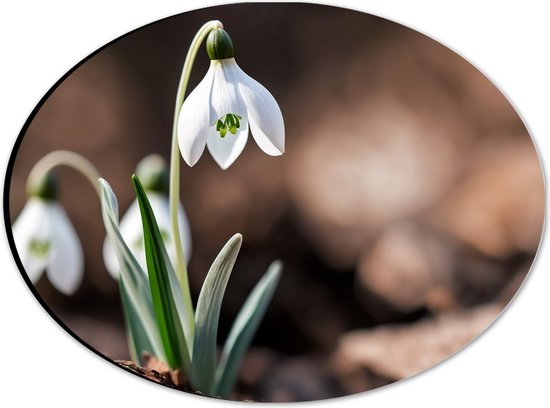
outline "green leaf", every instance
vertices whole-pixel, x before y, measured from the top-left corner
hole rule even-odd
[[[153,314],[151,294],[146,276],[144,272],[123,239],[118,226],[118,204],[115,195],[106,180],[100,179],[102,214],[107,234],[113,245],[120,267],[119,285],[124,286],[124,294],[121,293],[125,313],[134,313],[125,317],[126,321],[138,319],[141,325],[132,325],[132,330],[128,332],[129,342],[135,355],[138,345],[149,344],[153,355],[162,360],[166,361],[162,344]]]
[[[190,357],[180,318],[174,297],[173,290],[175,284],[178,289],[179,285],[170,279],[170,274],[174,275],[158,225],[146,194],[137,176],[133,175],[132,180],[141,212],[143,231],[148,273],[153,306],[168,365],[172,368],[182,368],[186,373],[190,373]]]
[[[195,320],[195,337],[193,353],[193,385],[199,391],[209,395],[213,394],[216,365],[216,347],[218,324],[221,305],[226,286],[243,240],[241,234],[235,234],[222,249],[214,261],[203,284],[197,304]]]
[[[279,261],[274,261],[270,266],[262,278],[256,285],[241,308],[234,322],[224,346],[216,374],[216,380],[215,395],[220,397],[227,398],[233,387],[236,381],[240,365],[243,357],[258,328],[278,284],[282,269],[282,263]]]

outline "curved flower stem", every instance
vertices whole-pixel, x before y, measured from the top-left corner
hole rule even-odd
[[[221,21],[214,20],[206,23],[199,29],[192,42],[189,49],[184,63],[176,97],[172,135],[170,166],[170,186],[169,191],[170,213],[172,231],[176,250],[175,271],[180,284],[186,306],[185,309],[188,315],[187,320],[194,323],[194,315],[190,292],[186,263],[179,230],[178,211],[178,204],[180,192],[180,156],[177,133],[177,121],[180,110],[183,104],[188,83],[191,71],[195,58],[200,46],[212,29],[223,28]],[[190,336],[193,336],[194,328],[192,324]]]
[[[86,177],[90,182],[96,191],[99,197],[101,197],[101,187],[99,181],[101,175],[93,165],[92,163],[82,156],[71,151],[57,150],[48,154],[39,160],[32,168],[27,180],[27,185],[29,186],[43,177],[55,167],[62,165],[74,168]]]

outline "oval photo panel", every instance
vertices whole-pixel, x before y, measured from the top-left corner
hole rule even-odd
[[[340,8],[309,4],[263,4],[230,4],[184,13],[145,26],[109,43],[77,65],[52,87],[28,120],[15,145],[6,178],[7,232],[18,267],[38,300],[63,328],[99,355],[145,379],[186,392],[232,400],[263,401],[311,401],[356,394],[408,378],[435,365],[455,353],[490,326],[518,290],[531,266],[541,238],[544,214],[544,181],[535,146],[519,115],[495,85],[466,60],[439,43],[411,29],[375,16]]]

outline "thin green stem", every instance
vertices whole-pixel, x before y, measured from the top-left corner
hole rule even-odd
[[[55,167],[62,165],[64,165],[75,169],[84,175],[90,182],[96,191],[99,197],[101,198],[101,187],[99,181],[101,177],[100,174],[90,161],[78,154],[70,151],[58,150],[48,154],[39,160],[32,168],[27,181],[27,185],[30,186],[43,177]]]
[[[190,327],[186,328],[190,331],[186,337],[192,339],[194,335],[194,315],[190,292],[188,277],[187,268],[180,235],[178,215],[178,207],[180,192],[180,155],[178,143],[177,126],[179,113],[184,101],[187,87],[191,71],[195,58],[200,46],[212,29],[223,28],[222,22],[216,21],[209,21],[201,27],[195,36],[191,44],[185,60],[179,84],[176,98],[173,124],[170,166],[170,185],[169,194],[171,225],[174,239],[176,253],[175,268],[176,275],[179,281],[183,295],[187,315],[185,320],[190,321]]]

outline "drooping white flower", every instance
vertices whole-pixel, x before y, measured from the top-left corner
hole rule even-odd
[[[172,231],[169,206],[168,187],[169,180],[168,169],[164,160],[161,156],[153,154],[143,158],[136,168],[136,174],[144,187],[169,256],[174,264],[176,255]],[[141,214],[138,201],[135,200],[120,220],[119,229],[124,240],[144,271],[147,271]],[[178,214],[180,236],[186,261],[189,262],[192,248],[190,226],[183,207],[179,203]],[[110,239],[106,238],[104,243],[103,254],[105,265],[112,276],[117,279],[120,271],[117,257]]]
[[[205,77],[186,99],[181,109],[178,119],[178,141],[181,153],[188,165],[192,166],[198,161],[206,146],[215,160],[222,169],[227,169],[238,157],[246,145],[249,127],[258,146],[269,155],[276,156],[284,153],[285,133],[283,117],[277,102],[268,90],[249,76],[238,66],[233,57],[233,44],[224,29],[217,29],[210,33],[207,42],[207,48],[211,61],[209,69]]]
[[[60,291],[68,295],[73,294],[78,288],[82,280],[84,267],[82,247],[75,231],[69,219],[61,205],[55,200],[32,196],[13,225],[13,235],[18,255],[27,274],[33,284],[37,282],[45,270],[50,282]]]

